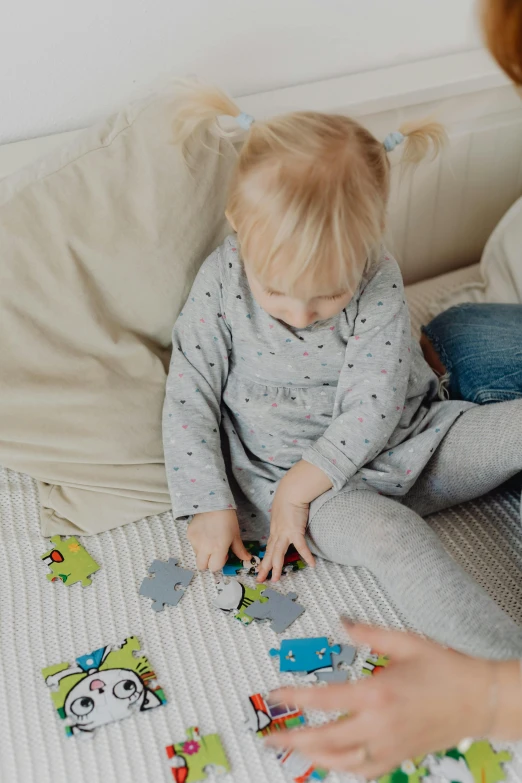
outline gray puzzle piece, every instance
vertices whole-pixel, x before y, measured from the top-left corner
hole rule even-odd
[[[277,633],[282,633],[305,611],[304,607],[296,603],[297,594],[293,593],[286,595],[281,594],[269,588],[263,592],[263,601],[256,601],[246,609],[248,616],[258,620],[264,619],[268,619],[272,620],[271,629]]]
[[[332,671],[318,671],[314,673],[318,681],[330,683],[335,682],[345,682],[348,678],[348,674],[347,670],[340,668],[341,664],[350,665],[354,662],[356,655],[356,648],[348,645],[342,645],[340,654],[332,653]]]
[[[144,578],[138,594],[153,599],[152,609],[157,612],[163,610],[166,604],[173,606],[177,605],[186,589],[176,589],[176,585],[187,588],[195,572],[179,567],[177,558],[170,558],[167,563],[160,560],[154,560],[148,570],[150,574],[154,574],[153,578]]]

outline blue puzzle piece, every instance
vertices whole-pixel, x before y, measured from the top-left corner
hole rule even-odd
[[[327,637],[282,640],[280,649],[270,649],[270,656],[280,656],[280,671],[304,672],[311,673],[317,670],[332,666],[332,654],[341,654],[341,645],[330,646]]]

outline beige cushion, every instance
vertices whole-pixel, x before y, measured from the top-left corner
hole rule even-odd
[[[451,306],[466,302],[481,302],[515,304],[522,304],[522,199],[518,199],[511,207],[496,227],[486,245],[480,263],[480,275],[477,281],[458,286],[450,293],[440,298],[435,298],[430,307],[431,315],[435,315]]]
[[[224,200],[233,154],[231,148],[216,155],[218,141],[210,137],[198,147],[193,170],[188,168],[169,139],[174,109],[172,95],[164,95],[119,113],[46,160],[0,182],[0,464],[33,476],[39,481],[43,534],[69,532],[96,533],[170,508],[161,436],[161,416],[172,326],[200,264],[225,235]]]

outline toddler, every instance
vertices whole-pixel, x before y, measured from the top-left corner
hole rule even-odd
[[[193,86],[179,104],[175,132],[177,143],[196,142],[205,124],[226,137],[216,118],[231,115],[247,133],[231,182],[226,214],[234,232],[203,264],[173,330],[173,350],[164,409],[164,441],[166,466],[175,518],[191,518],[187,531],[200,569],[220,570],[231,548],[240,559],[249,559],[239,531],[271,530],[259,577],[262,582],[272,568],[274,582],[280,577],[286,548],[292,543],[311,567],[316,554],[338,563],[367,566],[374,572],[410,623],[436,639],[475,654],[498,657],[522,654],[522,631],[450,557],[421,516],[486,493],[522,469],[522,400],[481,407],[465,402],[439,400],[437,380],[412,337],[400,268],[382,244],[390,182],[389,152],[404,142],[404,160],[415,165],[431,150],[439,151],[445,131],[435,123],[411,124],[389,135],[383,144],[359,124],[344,116],[299,112],[257,123],[217,89]]]

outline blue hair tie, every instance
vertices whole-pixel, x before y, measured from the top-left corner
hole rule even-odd
[[[243,129],[247,131],[251,128],[252,124],[255,122],[255,118],[248,114],[242,112],[235,117],[237,124]]]
[[[405,136],[399,131],[395,131],[388,134],[383,143],[385,150],[389,153],[393,151],[396,147],[404,142]]]

